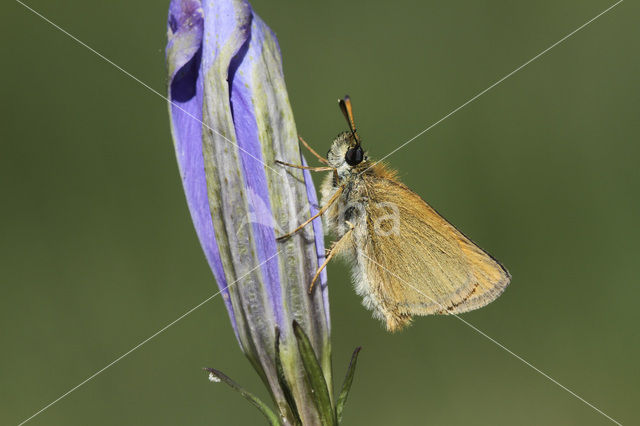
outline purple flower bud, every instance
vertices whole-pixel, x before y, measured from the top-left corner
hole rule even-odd
[[[314,294],[307,294],[308,285],[324,255],[323,232],[319,218],[298,235],[279,243],[276,237],[294,228],[318,210],[315,192],[309,172],[280,166],[275,159],[299,165],[304,163],[297,140],[297,133],[285,86],[280,53],[275,35],[252,10],[248,2],[239,0],[173,0],[170,5],[166,54],[169,77],[170,115],[176,154],[187,201],[198,237],[223,297],[240,346],[268,386],[282,416],[292,418],[275,369],[275,329],[279,328],[281,335],[280,347],[282,364],[303,424],[316,424],[318,420],[309,386],[305,381],[292,327],[293,320],[300,324],[309,337],[331,390],[329,330],[329,312],[325,274]]]

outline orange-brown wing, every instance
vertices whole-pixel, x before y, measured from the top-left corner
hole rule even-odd
[[[416,194],[397,181],[380,166],[378,172],[365,179],[369,201],[367,211],[367,234],[361,259],[364,275],[380,304],[378,309],[387,315],[387,324],[395,318],[399,329],[413,315],[423,315],[441,313],[460,313],[479,308],[496,299],[510,282],[510,275],[503,266],[449,223]]]

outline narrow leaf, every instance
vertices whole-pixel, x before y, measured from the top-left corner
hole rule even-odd
[[[276,327],[275,338],[275,362],[278,381],[281,387],[287,402],[294,416],[295,425],[302,425],[302,422],[300,418],[295,400],[286,378],[280,356],[280,331],[279,327]]]
[[[354,351],[351,358],[344,381],[342,387],[341,391],[336,404],[336,415],[338,423],[340,423],[342,419],[343,410],[353,381],[357,360],[358,355],[362,347],[357,347]]]
[[[313,392],[313,399],[315,403],[323,425],[334,426],[336,423],[335,413],[331,404],[331,399],[323,373],[310,341],[300,325],[294,319],[293,327],[302,361],[305,370],[305,374]]]
[[[247,391],[223,373],[213,368],[204,368],[205,371],[209,372],[209,379],[215,382],[220,380],[241,394],[242,396],[259,409],[268,420],[271,426],[283,426],[283,425],[280,419],[267,405],[254,395]]]

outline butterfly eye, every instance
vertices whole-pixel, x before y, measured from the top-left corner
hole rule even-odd
[[[362,148],[358,146],[354,148],[350,148],[345,155],[345,161],[346,161],[348,165],[353,166],[357,165],[363,161],[364,155]]]

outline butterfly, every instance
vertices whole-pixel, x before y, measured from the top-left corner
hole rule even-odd
[[[363,149],[354,122],[350,97],[339,99],[339,105],[348,123],[349,131],[339,134],[332,143],[326,159],[320,156],[300,137],[301,143],[326,166],[320,167],[301,166],[278,161],[280,165],[316,171],[331,171],[321,186],[322,206],[316,214],[292,231],[278,238],[282,240],[291,237],[320,215],[324,217],[326,227],[336,238],[310,284],[310,293],[321,272],[332,258],[339,256],[346,258],[351,265],[355,290],[362,297],[364,306],[373,312],[373,316],[383,321],[388,331],[394,332],[407,326],[415,315],[444,314],[458,314],[482,307],[493,301],[505,290],[511,279],[509,272],[494,258],[479,247],[440,215],[419,196],[399,181],[396,172],[382,163],[371,161]]]

